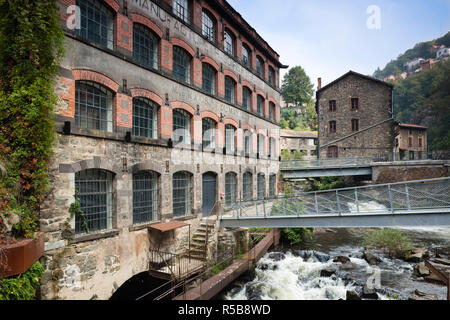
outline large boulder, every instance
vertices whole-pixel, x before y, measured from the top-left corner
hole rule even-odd
[[[278,252],[271,252],[268,257],[273,260],[276,261],[280,261],[285,259],[286,258],[284,253]]]
[[[351,259],[345,256],[339,256],[335,258],[334,258],[333,262],[338,263],[346,264],[346,262],[347,264],[350,260]]]
[[[346,293],[346,300],[361,300],[361,298],[355,291],[347,290]]]
[[[371,265],[375,265],[381,262],[382,260],[378,257],[370,252],[371,251],[365,250],[363,254],[363,258]]]
[[[429,250],[424,248],[415,248],[411,250],[409,255],[407,257],[407,262],[411,262],[416,263],[422,262],[422,261],[430,256]]]
[[[334,269],[332,269],[328,268],[330,269],[325,269],[321,270],[320,275],[322,277],[330,277],[336,273],[336,270]]]
[[[370,288],[369,288],[367,284],[365,284],[363,289],[361,297],[367,299],[378,300],[378,295],[375,290],[376,289]]]
[[[426,266],[424,262],[422,262],[417,264],[416,265],[414,269],[414,274],[420,277],[430,276],[430,271]]]
[[[437,295],[424,293],[416,289],[414,292],[412,292],[410,297],[409,300],[438,300],[438,299]]]

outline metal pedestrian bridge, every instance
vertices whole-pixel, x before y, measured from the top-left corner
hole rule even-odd
[[[220,213],[220,227],[252,227],[287,228],[314,227],[318,228],[387,227],[422,227],[429,226],[450,227],[450,177],[433,179],[349,188],[284,195],[274,198],[239,202],[230,207],[222,209]]]

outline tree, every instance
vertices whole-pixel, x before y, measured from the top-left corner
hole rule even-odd
[[[310,104],[312,101],[312,97],[314,92],[313,85],[309,77],[301,66],[297,66],[290,69],[284,77],[282,82],[281,93],[284,100],[287,104],[292,104],[296,107],[302,106],[304,104]]]

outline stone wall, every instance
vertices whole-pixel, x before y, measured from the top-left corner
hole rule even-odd
[[[403,162],[387,163],[375,163],[372,167],[372,180],[374,184],[395,183],[395,182],[410,181],[446,177],[450,176],[450,161],[413,161],[415,162],[401,161]]]

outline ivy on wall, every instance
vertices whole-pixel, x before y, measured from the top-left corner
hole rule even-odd
[[[31,300],[35,299],[37,290],[40,285],[40,281],[44,272],[42,265],[38,262],[36,262],[24,273],[16,277],[5,279],[0,281],[0,300]]]
[[[0,161],[8,174],[0,182],[0,212],[16,213],[20,218],[20,222],[15,225],[13,231],[14,238],[32,237],[38,229],[39,208],[49,188],[49,183],[47,170],[52,151],[54,135],[53,109],[57,101],[54,91],[54,85],[58,70],[58,61],[63,55],[65,38],[60,23],[59,11],[55,0],[0,0]]]

